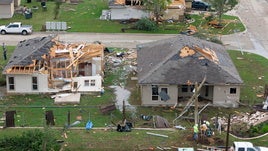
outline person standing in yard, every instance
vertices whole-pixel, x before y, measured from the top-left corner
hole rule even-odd
[[[193,137],[196,142],[198,141],[198,132],[199,134],[198,124],[195,124],[193,128],[194,132],[194,133]]]

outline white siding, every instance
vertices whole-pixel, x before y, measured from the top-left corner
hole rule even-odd
[[[76,77],[72,79],[74,81],[72,82],[77,82],[77,87],[79,88],[73,88],[72,91],[85,92],[101,92],[102,86],[102,77],[98,75],[94,76],[90,76],[82,77]],[[91,80],[95,80],[95,86],[93,86],[90,84],[91,82]],[[87,87],[85,84],[85,80],[88,80],[89,82],[89,84]]]
[[[37,74],[33,75],[6,75],[7,87],[7,92],[10,93],[42,93],[49,92],[48,89],[48,75],[42,74]],[[9,90],[8,76],[9,77],[14,77],[14,83],[15,89],[13,90]],[[37,77],[38,90],[33,90],[32,87],[32,78],[33,76]]]

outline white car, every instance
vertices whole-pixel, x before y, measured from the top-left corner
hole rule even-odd
[[[25,35],[33,33],[32,32],[32,26],[30,25],[22,25],[22,23],[20,22],[13,22],[15,23],[11,23],[7,25],[0,26],[0,33],[3,35],[8,33],[19,34]]]

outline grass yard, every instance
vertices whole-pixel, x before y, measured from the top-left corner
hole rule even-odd
[[[41,7],[40,2],[32,1],[31,3],[27,3],[23,0],[21,6],[25,5],[29,8],[37,7],[40,9],[34,10],[33,8],[33,18],[27,19],[21,14],[14,14],[13,18],[9,19],[1,19],[0,24],[7,24],[11,22],[19,21],[24,24],[28,24],[33,25],[34,31],[43,31],[44,27],[46,21],[60,21],[67,22],[67,26],[71,28],[67,32],[85,32],[108,33],[116,33],[121,32],[121,28],[130,28],[134,26],[134,24],[121,24],[117,21],[99,20],[102,10],[108,9],[108,0],[86,0],[82,1],[77,4],[62,3],[60,6],[59,13],[55,18],[56,10],[56,3],[52,1],[47,1],[47,11],[44,11]],[[244,31],[245,29],[243,25],[237,17],[224,15],[223,18],[224,28],[220,29],[212,28],[207,25],[208,20],[204,19],[204,13],[199,15],[190,15],[195,21],[189,24],[184,22],[180,23],[176,22],[172,23],[162,22],[159,26],[158,30],[154,31],[145,31],[129,29],[124,31],[127,33],[153,33],[174,34],[182,32],[180,31],[185,31],[190,24],[195,25],[201,34],[204,34],[208,36],[222,34],[228,34],[233,33],[233,29]]]
[[[230,56],[232,59],[244,83],[241,90],[241,102],[252,106],[254,104],[258,103],[262,103],[265,99],[264,97],[260,97],[264,94],[264,90],[265,84],[268,84],[268,72],[267,68],[268,60],[265,58],[255,54],[247,53],[244,52],[243,54],[239,51],[229,51]]]

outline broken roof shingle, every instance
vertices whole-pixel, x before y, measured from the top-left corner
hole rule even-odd
[[[33,60],[41,60],[43,55],[49,53],[50,49],[55,43],[56,42],[53,42],[54,37],[50,36],[46,36],[48,37],[37,37],[35,38],[22,41],[19,42],[17,46],[9,60],[4,70],[3,69],[3,73],[6,73],[6,70],[15,66],[25,66],[29,65],[33,63]]]
[[[189,81],[194,82],[201,82],[205,76],[207,77],[206,84],[227,84],[225,83],[233,84],[242,84],[242,81],[234,65],[224,47],[218,44],[199,39],[191,36],[179,35],[175,37],[145,44],[141,44],[137,46],[137,52],[138,74],[139,84],[185,84]],[[198,48],[213,50],[214,55],[216,55],[216,61],[205,57],[202,53],[197,51],[194,47],[200,47]],[[184,47],[189,47],[197,52],[185,57],[181,57],[180,52]]]

